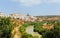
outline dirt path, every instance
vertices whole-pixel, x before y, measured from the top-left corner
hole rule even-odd
[[[21,26],[18,26],[14,28],[12,32],[12,38],[21,38],[21,34],[19,30],[19,27]]]

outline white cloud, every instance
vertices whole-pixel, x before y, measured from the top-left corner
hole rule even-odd
[[[43,2],[40,0],[12,0],[16,2],[17,2],[17,1],[21,3],[21,5],[27,6],[31,6],[41,4]]]
[[[47,0],[47,2],[52,3],[59,3],[60,1],[60,0]]]
[[[31,6],[38,5],[44,2],[47,3],[60,3],[60,0],[14,0],[12,1],[19,2],[22,4],[20,5],[27,6]]]
[[[28,6],[37,5],[43,2],[40,0],[20,0],[21,4],[25,6]]]

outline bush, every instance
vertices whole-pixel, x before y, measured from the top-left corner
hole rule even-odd
[[[34,38],[32,35],[25,33],[23,35],[22,33],[22,38]]]
[[[10,38],[11,36],[11,31],[13,27],[13,25],[10,19],[12,18],[9,17],[7,18],[3,17],[5,18],[0,18],[0,38]]]
[[[22,34],[22,38],[33,38],[33,36],[29,34],[26,33],[25,28],[32,25],[29,24],[27,23],[25,24],[24,24],[20,27],[20,31]]]

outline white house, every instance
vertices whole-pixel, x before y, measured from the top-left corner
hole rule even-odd
[[[36,17],[24,15],[22,14],[12,14],[9,16],[13,18],[17,18],[27,21],[32,21],[32,22],[36,20]]]

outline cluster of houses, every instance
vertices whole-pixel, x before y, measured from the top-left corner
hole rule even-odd
[[[3,13],[0,13],[0,17],[9,17],[17,19],[20,19],[26,21],[30,21],[34,22],[37,18],[33,16],[28,15],[18,14],[11,14],[7,15]]]

